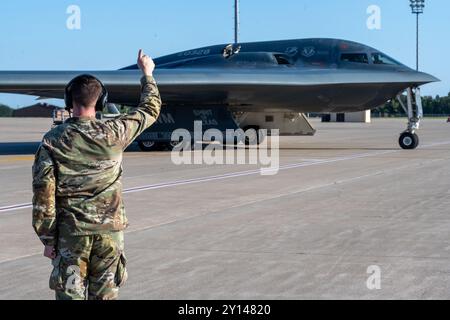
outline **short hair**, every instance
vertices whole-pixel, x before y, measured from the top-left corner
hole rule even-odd
[[[70,89],[72,97],[73,103],[83,107],[95,106],[99,98],[101,97],[103,89],[101,84],[98,80],[93,77],[89,76],[81,76],[74,81],[71,85]]]

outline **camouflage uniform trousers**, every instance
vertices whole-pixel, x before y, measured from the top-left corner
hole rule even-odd
[[[103,234],[84,236],[68,236],[58,238],[57,252],[57,256],[52,263],[54,268],[50,277],[50,289],[55,291],[57,300],[96,300],[113,300],[118,299],[119,289],[125,282],[127,278],[126,263],[126,259],[123,251],[124,247],[123,231],[107,233]]]

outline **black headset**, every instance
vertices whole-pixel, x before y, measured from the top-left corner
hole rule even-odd
[[[99,79],[92,75],[88,74],[83,74],[78,76],[73,79],[66,85],[65,90],[64,99],[66,107],[66,110],[71,111],[73,108],[73,104],[72,87],[75,82],[80,81],[84,81],[86,82],[90,80],[95,80],[101,85],[102,89],[102,93],[98,99],[95,107],[97,112],[101,112],[106,106],[108,102],[108,91],[104,85]]]

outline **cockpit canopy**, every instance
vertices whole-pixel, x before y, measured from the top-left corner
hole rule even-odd
[[[370,68],[379,67],[379,69],[402,69],[407,67],[376,49],[359,43],[345,40],[320,38],[322,39],[306,39],[245,43],[237,45],[218,45],[180,52],[154,59],[158,68],[197,68],[222,67],[239,68],[245,67],[252,68],[276,67],[319,68],[334,68],[338,67],[349,68]],[[132,65],[121,70],[131,70],[138,69],[138,65]]]
[[[341,53],[340,58],[340,62],[354,63],[363,64],[384,65],[391,66],[401,66],[402,64],[386,55],[380,52],[374,52],[370,53]]]

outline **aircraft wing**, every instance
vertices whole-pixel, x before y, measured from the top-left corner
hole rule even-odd
[[[354,111],[377,107],[408,87],[421,85],[439,80],[429,74],[412,71],[374,71],[339,69],[303,69],[285,67],[287,68],[201,68],[155,69],[155,75],[164,103],[179,105],[210,105],[253,106],[271,108],[282,108],[313,112],[330,112],[344,107]],[[135,105],[139,102],[140,83],[140,70],[120,70],[118,71],[0,71],[0,92],[31,95],[52,98],[63,98],[65,85],[74,77],[83,73],[90,73],[99,78],[108,89],[110,102],[127,105]]]

